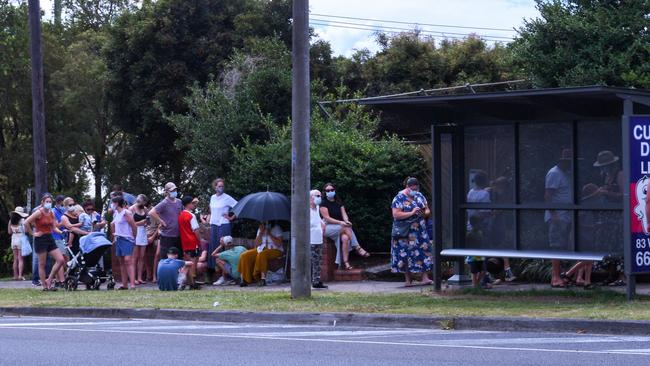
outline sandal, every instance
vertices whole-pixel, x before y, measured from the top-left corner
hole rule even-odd
[[[621,280],[616,280],[608,285],[608,286],[613,287],[625,286],[626,285],[625,281]]]
[[[369,253],[359,246],[357,248],[356,246],[356,251],[360,256],[365,258],[370,257],[370,253]]]
[[[352,270],[355,268],[353,267],[348,263],[350,262],[344,262],[343,268],[346,270]]]
[[[595,286],[593,284],[589,283],[590,284],[585,284],[583,288],[585,289],[583,290],[591,290],[595,289]]]
[[[128,287],[122,286],[121,286],[116,289],[118,290],[128,290]]]

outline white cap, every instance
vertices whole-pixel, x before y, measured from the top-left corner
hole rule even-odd
[[[222,237],[222,239],[224,244],[231,244],[233,242],[233,238],[230,236],[226,236]]]

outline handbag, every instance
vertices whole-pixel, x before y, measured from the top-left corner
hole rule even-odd
[[[391,235],[394,238],[404,238],[408,237],[410,228],[412,223],[408,220],[394,220],[393,223]]]
[[[32,254],[32,248],[28,237],[25,233],[22,237],[21,254],[21,256],[25,257],[28,256]]]

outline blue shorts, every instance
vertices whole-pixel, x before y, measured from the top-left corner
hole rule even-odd
[[[120,257],[131,256],[133,252],[135,244],[133,239],[129,239],[121,236],[117,236],[115,244],[116,248],[116,256]]]

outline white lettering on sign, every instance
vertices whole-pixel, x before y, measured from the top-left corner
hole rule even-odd
[[[643,175],[650,174],[650,162],[646,161],[642,161],[640,162],[641,168],[640,166],[641,174]]]
[[[646,142],[641,142],[640,145],[641,152],[640,150],[641,156],[646,156],[650,155],[650,143]]]
[[[644,125],[635,125],[633,131],[633,135],[636,140],[650,140],[650,126]]]

